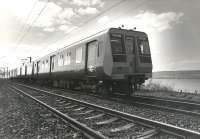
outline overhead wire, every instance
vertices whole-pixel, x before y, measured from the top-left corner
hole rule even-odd
[[[20,28],[18,32],[21,33],[22,32],[23,33],[24,32],[28,21],[36,5],[38,1],[39,0],[35,0],[32,7],[29,12],[25,18],[24,23]],[[16,50],[17,48],[17,46],[19,42],[21,36],[20,34],[18,38],[17,36],[16,43],[14,44],[16,44],[14,49]],[[7,56],[4,56],[0,58],[1,59],[5,58]]]
[[[144,3],[148,0],[144,0],[140,3],[135,7],[134,6],[134,11],[144,5]],[[119,14],[116,18],[115,16],[115,19],[113,19],[110,21],[108,22],[112,22],[115,21],[119,19],[120,15]],[[127,10],[124,14],[128,13],[129,12],[131,11]],[[133,8],[133,7],[132,6],[132,8]]]
[[[55,42],[50,42],[51,44],[48,43],[46,46],[50,45],[51,46],[64,38],[70,34],[72,32],[79,29],[83,26],[87,24],[92,21],[98,17],[99,17],[105,13],[111,10],[124,2],[128,1],[126,0],[120,0],[120,1],[107,8],[107,9],[100,13],[95,16],[94,16],[87,20],[83,22],[78,26],[75,28],[71,30],[65,35],[63,35],[65,36],[61,39],[60,38],[54,41]],[[47,47],[43,48],[46,49],[46,48]]]
[[[46,46],[50,47],[48,46],[50,45],[51,46],[52,45],[56,43],[64,38],[64,37],[69,36],[71,32],[81,28],[83,26],[87,24],[95,19],[100,16],[107,12],[116,7],[124,2],[128,1],[126,0],[122,0],[118,2],[108,8],[102,12],[95,16],[94,16],[91,18],[81,23],[77,28],[73,29],[66,34],[68,35],[63,35],[65,36],[61,39],[60,38],[57,40],[53,42],[53,44],[52,43],[51,41],[51,44],[49,44],[45,45]],[[139,8],[142,4],[143,6],[143,3],[147,0],[143,0],[141,3],[134,8],[135,9]],[[46,47],[42,47],[44,48],[40,50],[46,49]],[[44,7],[43,9],[45,9]],[[42,13],[41,11],[40,13]]]
[[[35,22],[38,20],[42,13],[46,8],[48,4],[49,0],[47,0],[47,1],[42,8],[38,14],[35,18],[31,23],[29,26],[29,27],[26,31],[25,33],[24,31],[24,33],[17,44],[15,48],[15,51],[23,41],[26,36],[31,30]]]
[[[26,27],[28,23],[27,23],[30,17],[31,16],[34,9],[38,1],[39,0],[35,0],[35,2],[34,2],[32,7],[30,11],[27,15],[24,22],[24,23],[23,27],[22,25],[19,31],[19,33],[23,32],[22,33],[24,32]],[[18,37],[19,39],[17,39],[17,44],[20,39],[20,38],[19,37],[21,36]]]
[[[53,42],[51,42],[44,46],[50,47],[48,46],[50,45],[51,46],[55,44],[64,38],[70,35],[71,32],[76,30],[81,29],[79,28],[87,24],[91,21],[92,21],[97,18],[104,14],[105,13],[111,10],[124,2],[129,1],[127,0],[122,0],[114,4],[102,12],[95,16],[94,16],[88,20],[82,23],[77,28],[73,29],[70,31],[61,39],[60,38],[56,40]],[[134,10],[139,8],[140,7],[144,4],[146,0],[143,0],[140,4],[135,7]],[[115,20],[111,20],[111,22],[112,22],[118,19],[117,17],[119,17],[118,15]],[[48,48],[45,47],[41,50],[46,49]]]

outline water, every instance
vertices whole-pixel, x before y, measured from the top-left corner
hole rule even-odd
[[[156,83],[158,83],[162,85],[171,87],[172,88],[176,91],[178,91],[182,90],[184,92],[189,92],[194,93],[196,90],[198,94],[199,92],[200,94],[200,79],[199,79],[150,79],[146,81],[145,84],[149,83],[150,81],[151,80],[151,82]]]

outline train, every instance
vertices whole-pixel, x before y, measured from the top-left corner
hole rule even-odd
[[[109,28],[77,41],[63,48],[37,59],[33,61],[26,62],[21,65],[17,68],[10,70],[10,78],[13,79],[26,81],[33,82],[37,82],[41,84],[50,85],[57,87],[60,87],[72,89],[81,89],[85,90],[89,89],[95,92],[100,93],[113,93],[117,90],[123,90],[123,92],[130,95],[133,91],[137,89],[137,86],[142,84],[146,80],[152,76],[152,61],[150,48],[147,34],[144,32],[119,28]]]

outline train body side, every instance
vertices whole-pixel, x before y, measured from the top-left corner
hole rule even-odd
[[[144,33],[135,31],[112,28],[96,34],[76,43],[45,56],[21,67],[20,76],[23,77],[32,78],[39,79],[37,78],[49,79],[64,80],[68,79],[81,80],[87,80],[91,79],[98,80],[126,80],[130,78],[134,80],[136,79],[142,82],[147,78],[151,77],[152,69],[152,64],[149,45],[148,42],[148,36]]]
[[[105,51],[105,40],[106,32],[102,32],[102,33],[96,35],[96,36],[88,38],[89,39],[80,42],[69,47],[62,49],[36,60],[33,65],[33,77],[36,78],[40,78],[59,79],[76,79],[76,80],[92,78],[100,78],[102,79],[107,77],[106,73],[103,70],[103,62]],[[90,49],[90,48],[92,45],[96,47]],[[87,53],[87,52],[89,48],[91,53]],[[98,52],[98,57],[97,55]]]

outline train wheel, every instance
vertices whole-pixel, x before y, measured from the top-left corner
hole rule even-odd
[[[132,80],[129,80],[128,85],[128,94],[126,95],[131,96],[133,92],[133,85],[131,81]]]
[[[108,95],[112,94],[112,83],[109,81],[105,81],[97,83],[96,88],[96,92],[99,94],[104,95]]]
[[[134,83],[134,91],[137,91],[138,90],[137,83]]]
[[[74,90],[75,86],[73,81],[72,80],[69,84],[69,89]]]

